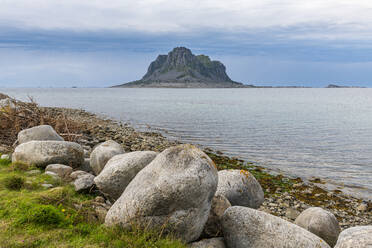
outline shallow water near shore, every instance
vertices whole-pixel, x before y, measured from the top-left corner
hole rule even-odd
[[[311,177],[321,177],[336,185],[344,186],[356,196],[372,199],[372,89],[97,89],[0,89],[0,91],[21,100],[27,100],[30,95],[42,106],[79,108],[129,123],[142,130],[149,130],[147,126],[162,132],[165,136],[187,142],[200,144],[249,161],[253,161],[258,165],[280,171],[294,176]]]

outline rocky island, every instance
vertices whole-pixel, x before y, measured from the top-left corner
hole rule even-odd
[[[159,88],[233,88],[250,87],[249,85],[245,85],[234,81],[230,79],[226,72],[226,68],[220,61],[212,61],[207,55],[195,55],[188,49],[184,47],[176,47],[166,55],[159,55],[156,60],[151,63],[146,74],[139,80],[112,87],[138,88],[142,87]]]

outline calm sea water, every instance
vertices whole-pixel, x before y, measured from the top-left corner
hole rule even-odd
[[[281,171],[295,176],[312,177],[321,177],[336,185],[345,185],[349,191],[372,200],[372,89],[0,89],[0,91],[25,101],[29,95],[43,106],[54,106],[80,108],[126,122],[141,128],[151,127],[164,132],[166,136],[188,142],[204,145],[247,160],[255,162],[259,165]]]

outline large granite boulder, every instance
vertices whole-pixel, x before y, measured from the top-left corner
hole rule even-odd
[[[227,198],[221,195],[215,195],[212,201],[211,209],[209,215],[208,219],[205,225],[202,236],[211,238],[214,237],[218,237],[222,236],[222,229],[221,225],[220,220],[224,213],[227,208],[231,207],[231,205]]]
[[[213,238],[209,239],[205,239],[198,242],[194,242],[189,245],[190,248],[226,248],[223,238]]]
[[[23,130],[18,133],[18,144],[22,144],[31,141],[64,141],[64,140],[51,126],[47,125],[39,125],[41,126],[37,126],[27,129]]]
[[[74,168],[78,167],[82,164],[84,160],[83,155],[83,148],[78,144],[73,142],[59,141],[29,141],[31,142],[24,143],[17,146],[12,156],[12,162],[23,162],[43,168],[50,164],[62,164],[70,166]]]
[[[296,224],[318,236],[328,243],[332,248],[336,243],[339,235],[341,231],[339,224],[335,216],[331,213],[321,208],[317,207],[311,207],[302,212],[295,220],[295,224]]]
[[[302,228],[296,225],[286,221],[278,217],[247,207],[234,206],[227,209],[221,219],[224,237],[227,247],[232,248],[298,248],[329,248],[328,244],[317,236]]]
[[[121,145],[116,142],[112,140],[110,140],[103,143],[102,143],[95,147],[90,156],[90,166],[95,174],[96,175],[98,175],[102,170],[108,161],[109,160],[116,155],[125,153],[124,152],[124,150],[121,146]]]
[[[372,227],[371,225],[369,226],[359,226],[346,229],[340,233],[337,243],[335,247],[336,248],[371,248],[372,246]]]
[[[139,172],[135,178],[131,181],[121,196],[113,205],[110,209],[106,217],[105,224],[110,226],[119,224],[125,228],[130,228],[133,222],[142,227],[151,229],[164,228],[165,233],[169,232],[187,242],[194,241],[199,237],[208,218],[212,200],[216,190],[218,181],[218,177],[217,170],[214,163],[204,152],[192,145],[180,145],[167,149],[158,155],[152,162]]]
[[[222,170],[218,172],[219,181],[216,195],[223,195],[228,199],[232,206],[243,206],[258,209],[264,200],[264,193],[260,185],[253,175],[247,171],[243,170]]]
[[[124,191],[127,186],[137,174],[141,170],[146,166],[156,157],[158,153],[151,151],[137,151],[129,153],[117,155],[110,159],[106,164],[104,168],[100,173],[95,179],[96,186],[111,202],[115,202],[121,195]]]
[[[48,171],[56,173],[58,176],[64,179],[69,179],[70,174],[72,173],[73,169],[72,167],[60,164],[49,164],[45,169],[46,172],[48,172]]]

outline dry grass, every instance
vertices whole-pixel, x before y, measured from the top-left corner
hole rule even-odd
[[[80,135],[83,124],[67,118],[64,114],[55,115],[40,107],[31,98],[29,103],[13,100],[14,107],[10,107],[0,108],[0,143],[11,147],[16,142],[18,131],[40,125],[50,125],[67,141],[75,141]]]

